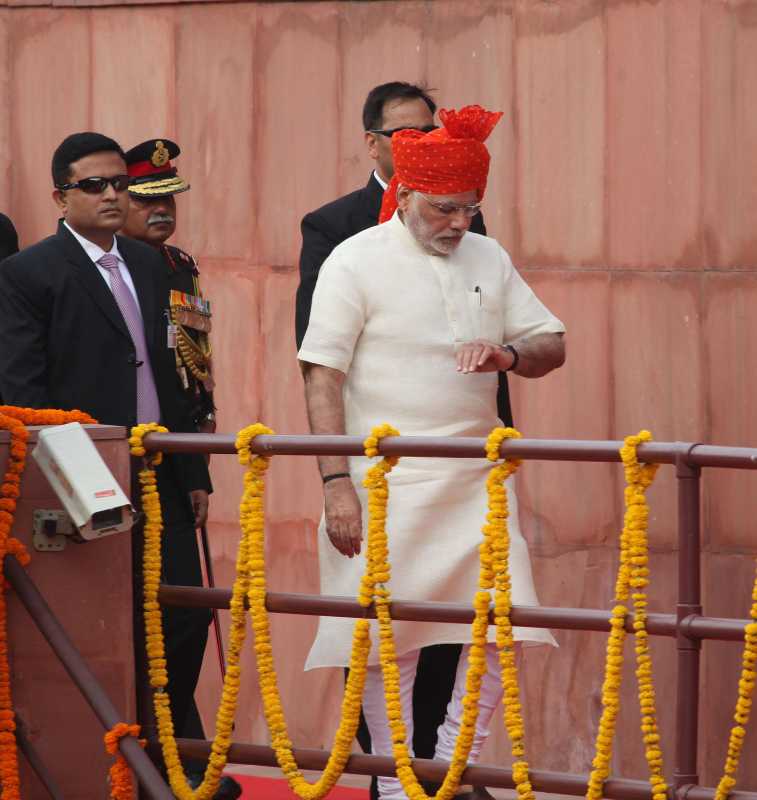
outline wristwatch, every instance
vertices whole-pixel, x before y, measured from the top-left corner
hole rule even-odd
[[[519,360],[519,355],[515,347],[511,344],[507,344],[502,347],[503,350],[508,351],[512,354],[513,358],[513,363],[504,371],[514,371],[518,364]]]

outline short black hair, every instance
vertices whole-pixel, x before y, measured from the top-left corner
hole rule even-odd
[[[364,130],[378,129],[382,124],[384,106],[388,101],[400,99],[414,99],[419,98],[424,101],[433,115],[436,111],[436,104],[429,94],[432,90],[422,86],[397,81],[382,84],[373,88],[369,93],[364,104],[362,115]]]
[[[54,152],[51,164],[53,184],[57,187],[68,182],[71,176],[71,165],[82,158],[97,152],[110,151],[118,153],[125,161],[125,155],[120,145],[114,140],[102,134],[93,132],[82,132],[72,134],[65,138]]]

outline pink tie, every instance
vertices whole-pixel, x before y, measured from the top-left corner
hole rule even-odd
[[[142,317],[137,301],[124,280],[119,269],[118,258],[114,255],[109,253],[102,256],[97,262],[109,273],[111,289],[135,347],[137,364],[137,419],[139,423],[160,421],[160,407],[146,342]]]

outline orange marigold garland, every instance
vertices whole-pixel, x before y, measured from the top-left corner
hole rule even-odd
[[[730,733],[724,771],[716,789],[715,800],[725,800],[736,782],[735,778],[738,768],[742,749],[752,706],[752,697],[757,679],[757,574],[756,572],[752,595],[752,604],[750,610],[750,617],[752,621],[745,626],[744,635],[744,648],[742,656],[742,671],[738,686],[738,696],[734,716],[735,723]]]
[[[82,412],[20,408],[2,405],[0,409],[0,428],[10,432],[10,442],[8,463],[0,488],[0,778],[2,782],[1,800],[20,800],[20,786],[15,732],[16,726],[11,693],[7,635],[7,611],[5,599],[4,558],[7,554],[13,554],[22,565],[29,564],[30,557],[23,544],[11,535],[15,511],[26,461],[28,436],[27,425],[56,425],[70,422],[95,423],[94,419]]]
[[[121,755],[119,747],[120,740],[126,736],[139,737],[140,725],[129,725],[125,723],[118,723],[104,735],[105,748],[107,753],[117,757],[115,762],[109,769],[110,789],[110,800],[133,800],[133,784],[131,772],[125,758]],[[146,742],[141,739],[140,744],[144,747]]]
[[[633,623],[636,647],[638,694],[641,713],[641,725],[652,790],[653,800],[666,800],[667,786],[663,774],[663,764],[655,702],[655,694],[652,677],[652,664],[646,627],[647,609],[646,587],[649,581],[647,528],[649,512],[645,494],[654,479],[658,464],[639,464],[637,453],[638,444],[652,440],[651,434],[643,429],[637,436],[627,436],[620,451],[626,478],[624,527],[620,537],[620,559],[615,591],[616,602],[610,620],[611,630],[607,647],[605,677],[602,689],[602,702],[603,708],[596,740],[596,752],[586,794],[587,800],[601,800],[603,783],[609,775],[613,741],[620,700],[626,616],[629,612],[627,604],[630,595],[633,602]]]
[[[511,750],[514,760],[512,770],[517,796],[522,800],[533,800],[534,794],[529,776],[529,767],[525,757],[525,726],[522,713],[515,646],[510,615],[512,606],[509,564],[509,532],[507,522],[509,515],[508,499],[505,482],[517,470],[521,463],[520,459],[510,459],[497,464],[490,470],[487,480],[488,506],[487,523],[483,528],[484,542],[481,546],[481,560],[487,567],[486,573],[482,571],[481,589],[495,589],[495,611],[496,639],[502,672],[504,722],[511,742]],[[495,428],[488,437],[485,448],[488,460],[499,461],[501,444],[509,438],[520,438],[521,434],[513,428]]]
[[[289,737],[274,666],[266,599],[264,507],[264,476],[271,458],[251,454],[250,446],[256,436],[273,432],[260,423],[241,430],[236,443],[240,462],[247,467],[244,479],[245,487],[240,510],[240,519],[243,536],[249,547],[249,583],[248,598],[255,638],[255,650],[263,708],[278,762],[294,793],[303,800],[319,800],[327,795],[344,771],[359,722],[361,702],[366,675],[366,668],[370,647],[369,624],[368,619],[358,619],[355,623],[349,675],[344,695],[340,722],[325,770],[315,784],[308,783],[297,766]]]

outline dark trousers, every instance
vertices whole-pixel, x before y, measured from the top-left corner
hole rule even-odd
[[[433,759],[437,740],[437,730],[444,720],[446,709],[451,697],[462,646],[458,644],[444,644],[426,647],[421,650],[413,690],[413,709],[414,725],[413,746],[415,757]],[[364,718],[361,711],[360,725],[357,734],[357,738],[364,752],[371,753],[371,738]],[[371,800],[378,800],[377,779],[372,777],[370,792]]]
[[[208,636],[208,629],[212,616],[210,609],[173,607],[165,606],[162,612],[169,691],[175,735],[184,738],[205,738],[194,698],[194,693],[199,677]],[[178,585],[202,586],[202,571],[192,508],[188,493],[182,489],[175,457],[165,456],[163,463],[157,467],[157,479],[164,524],[162,543],[162,583]],[[134,638],[138,680],[146,686],[146,662],[144,646],[144,622],[142,614],[142,577],[143,531],[140,525],[133,533],[134,595]],[[140,704],[140,721],[143,725],[152,720],[151,701],[145,691]],[[205,764],[185,762],[188,769],[203,769]],[[135,503],[140,494],[134,493]]]

